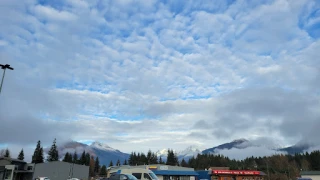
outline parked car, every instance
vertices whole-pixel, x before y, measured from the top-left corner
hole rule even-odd
[[[110,180],[138,180],[136,177],[131,174],[113,174],[107,179]]]
[[[35,180],[51,180],[47,177],[37,177],[39,178],[35,178]]]

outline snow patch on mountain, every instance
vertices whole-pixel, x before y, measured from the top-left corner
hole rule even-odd
[[[180,151],[177,153],[178,157],[183,157],[183,158],[187,157],[191,158],[190,157],[198,156],[196,155],[201,154],[202,151],[201,151],[199,147],[195,146],[190,146],[188,147],[184,150]]]
[[[101,142],[96,141],[94,142],[89,146],[92,148],[93,148],[105,151],[118,151],[118,150],[111,147],[106,144],[101,143]]]

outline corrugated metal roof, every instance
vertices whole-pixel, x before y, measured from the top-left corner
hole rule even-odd
[[[303,175],[320,175],[320,171],[301,171],[300,174]]]
[[[157,175],[178,175],[176,176],[182,175],[182,176],[184,175],[189,176],[187,175],[192,176],[198,176],[199,174],[197,172],[193,171],[182,171],[166,170],[154,170],[153,172]]]

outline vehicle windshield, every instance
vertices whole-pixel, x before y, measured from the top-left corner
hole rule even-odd
[[[158,179],[156,175],[152,172],[151,172],[148,174],[152,177],[150,178],[157,180]]]
[[[130,180],[136,180],[138,179],[134,176],[130,174],[127,174],[127,175],[129,179]]]

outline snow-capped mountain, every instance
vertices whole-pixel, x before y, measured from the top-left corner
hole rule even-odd
[[[60,159],[62,159],[67,152],[72,153],[76,152],[79,158],[83,152],[84,151],[89,153],[90,155],[95,157],[98,156],[100,163],[108,166],[111,160],[112,161],[114,165],[119,159],[121,163],[122,163],[129,158],[129,154],[124,153],[105,144],[100,142],[93,142],[90,146],[86,144],[81,143],[74,141],[70,141],[57,145],[59,153]],[[44,153],[46,158],[47,153],[50,149],[50,147],[46,147],[48,148],[44,148]]]
[[[190,159],[192,157],[198,156],[197,155],[202,153],[202,152],[199,147],[195,146],[190,146],[188,147],[184,150],[180,151],[177,153],[179,161],[180,160],[184,159],[186,160]]]
[[[217,150],[226,149],[231,149],[233,148],[242,149],[252,146],[252,145],[248,140],[244,139],[238,139],[236,140],[235,140],[231,142],[222,144],[208,149],[203,150],[202,153],[205,154],[213,154],[217,153]]]
[[[201,154],[201,150],[196,146],[190,146],[185,149],[180,151],[173,150],[174,154],[175,152],[177,156],[179,161],[181,161],[183,159],[188,160],[192,157],[194,157],[199,154]],[[159,159],[161,156],[162,160],[166,161],[168,153],[168,149],[161,149],[163,150],[158,150],[156,153],[156,154]]]
[[[106,151],[119,151],[111,147],[106,144],[104,144],[100,142],[94,141],[96,142],[94,142],[89,146],[92,148],[93,148]]]

